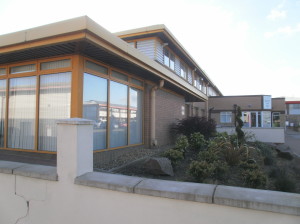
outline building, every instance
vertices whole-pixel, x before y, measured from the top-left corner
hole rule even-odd
[[[212,97],[209,98],[209,110],[210,115],[217,123],[219,127],[230,127],[235,126],[235,119],[236,107],[240,106],[242,113],[242,119],[244,123],[244,128],[262,128],[281,127],[285,127],[285,98],[273,98],[269,95],[245,95],[243,96],[234,96]]]
[[[44,153],[56,153],[56,120],[75,117],[91,119],[95,121],[94,130],[94,151],[98,152],[137,147],[147,147],[168,145],[173,142],[170,133],[170,126],[177,120],[193,114],[204,115],[208,113],[207,102],[209,96],[221,96],[222,94],[207,75],[164,25],[153,26],[112,34],[86,16],[0,36],[0,91],[1,95],[0,112],[0,149],[9,150]]]
[[[287,98],[285,102],[286,108],[286,116],[287,126],[291,128],[293,128],[297,131],[300,131],[299,126],[300,128],[300,98]]]

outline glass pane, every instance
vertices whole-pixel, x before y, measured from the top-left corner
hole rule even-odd
[[[36,67],[35,64],[29,64],[31,65],[26,65],[11,67],[11,74],[23,73],[28,72],[36,71]]]
[[[85,65],[86,67],[87,68],[103,74],[108,74],[108,70],[107,68],[97,64],[90,61],[86,61]]]
[[[143,130],[142,132],[143,110],[142,103],[143,93],[142,91],[132,88],[130,88],[130,144],[135,144],[142,143],[142,136]]]
[[[169,67],[170,60],[169,57],[169,51],[168,50],[164,48],[164,64]]]
[[[139,86],[143,86],[143,82],[139,80],[132,78],[131,79],[131,83]]]
[[[70,116],[71,85],[71,72],[57,74],[45,75],[40,76],[40,93],[39,116],[39,136],[38,149],[42,151],[56,151],[57,147],[57,129],[56,120],[61,119],[69,118]]]
[[[0,68],[0,75],[6,75],[6,69],[4,68]]]
[[[107,124],[107,80],[93,75],[88,74],[84,74],[83,102],[83,118],[89,119],[95,121],[93,138],[93,150],[106,149]]]
[[[111,148],[116,147],[127,145],[127,97],[128,87],[125,85],[115,82],[111,81],[110,84],[110,146]]]
[[[175,70],[175,56],[172,54],[170,54],[170,68],[173,70]]]
[[[4,147],[4,128],[5,120],[6,102],[6,80],[0,80],[0,147]]]
[[[34,149],[35,124],[36,110],[36,77],[26,77],[22,78],[18,78],[10,79],[9,90],[9,98],[8,131],[8,147],[11,148]]]
[[[62,60],[46,62],[41,63],[41,70],[45,70],[54,69],[70,67],[71,65],[71,60],[69,59],[64,59],[66,60]]]
[[[112,76],[116,78],[124,81],[128,81],[128,77],[125,75],[121,73],[114,71],[112,71]]]

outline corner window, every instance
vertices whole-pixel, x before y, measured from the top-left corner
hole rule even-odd
[[[232,123],[232,112],[221,112],[220,115],[220,122],[223,123]]]

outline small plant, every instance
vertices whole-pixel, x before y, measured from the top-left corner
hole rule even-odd
[[[189,167],[189,169],[188,171],[192,177],[193,176],[196,180],[196,181],[201,182],[205,179],[213,176],[214,169],[213,165],[205,161],[192,161]]]
[[[180,151],[185,152],[189,145],[188,138],[186,136],[182,135],[178,137],[175,143],[175,149],[179,150]]]
[[[279,168],[271,170],[269,177],[275,179],[274,184],[275,188],[277,191],[290,192],[294,192],[296,187],[295,182],[291,180],[285,168],[281,169],[277,169]]]
[[[216,151],[212,150],[208,150],[204,151],[201,151],[198,155],[198,160],[201,161],[205,161],[209,163],[212,163],[220,159],[220,156],[219,151],[215,150]]]
[[[190,143],[190,148],[195,151],[199,151],[203,149],[207,143],[204,137],[201,133],[197,132],[192,134],[191,133],[189,141]]]
[[[228,167],[227,164],[222,161],[218,160],[220,161],[215,161],[212,163],[206,162],[208,161],[192,161],[189,168],[189,172],[199,183],[208,178],[219,179],[220,179],[224,178],[227,171],[228,171]]]
[[[245,184],[247,187],[256,188],[265,188],[267,181],[267,177],[263,172],[258,169],[255,169],[253,170],[248,169],[243,172],[242,173],[243,179],[244,177]]]
[[[178,162],[184,159],[184,157],[183,152],[175,149],[171,149],[167,150],[164,154],[164,156],[168,158],[174,166],[178,164]]]
[[[205,117],[189,117],[178,121],[178,122],[173,129],[174,129],[177,134],[182,134],[187,136],[190,137],[190,135],[194,133],[199,132],[207,139],[208,139],[216,133],[216,124],[214,120],[212,119],[208,119]]]
[[[241,109],[238,105],[236,115],[236,124],[237,122],[236,129],[237,137],[238,141],[238,145],[240,145],[244,143],[245,141],[245,134],[242,130],[243,125],[243,121],[241,119],[242,114]]]

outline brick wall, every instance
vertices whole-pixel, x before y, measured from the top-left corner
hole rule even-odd
[[[171,127],[176,121],[176,119],[181,119],[185,117],[185,116],[182,112],[182,107],[186,106],[185,105],[185,101],[184,98],[166,91],[164,90],[159,89],[156,93],[156,137],[158,141],[158,145],[161,146],[171,144],[174,142],[174,138],[170,132]]]

